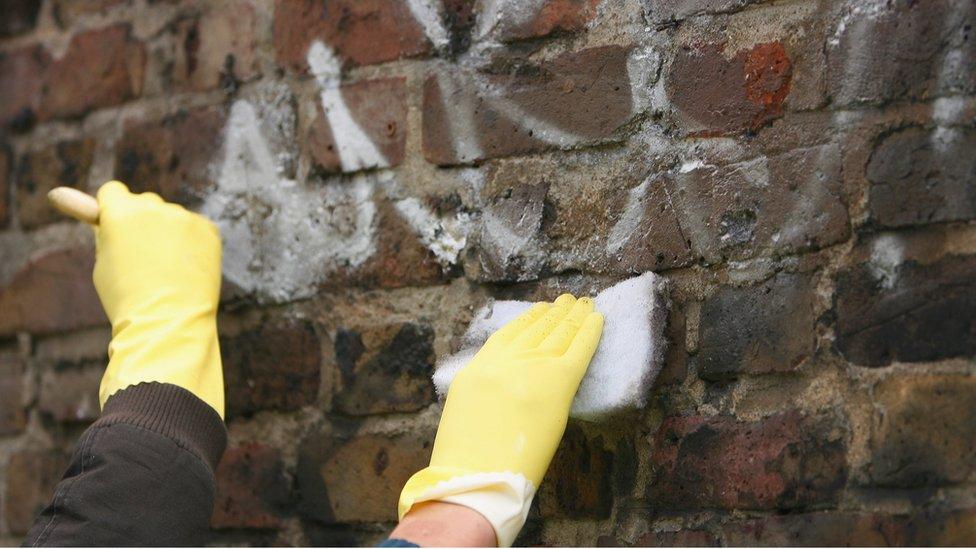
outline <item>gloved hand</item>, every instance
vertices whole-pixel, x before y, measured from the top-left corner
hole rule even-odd
[[[112,338],[109,348],[109,363],[101,383],[99,395],[101,406],[117,391],[142,382],[157,382],[175,384],[191,392],[211,406],[222,418],[224,413],[223,376],[217,336],[216,317],[221,277],[221,244],[218,229],[208,220],[177,205],[165,202],[154,193],[132,194],[123,183],[113,181],[101,186],[97,195],[100,211],[99,224],[96,228],[96,261],[93,275],[95,287],[112,325]]]
[[[433,448],[430,466],[413,475],[404,488],[400,498],[399,515],[403,517],[413,504],[425,501],[443,501],[467,506],[484,515],[495,529],[500,546],[510,545],[524,523],[530,504],[563,435],[573,399],[601,337],[604,320],[589,298],[576,299],[568,294],[559,297],[553,304],[539,303],[492,335],[468,365],[457,374],[450,387]]]

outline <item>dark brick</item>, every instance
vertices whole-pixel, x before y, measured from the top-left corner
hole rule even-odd
[[[539,510],[543,518],[609,518],[613,501],[612,484],[614,454],[604,447],[603,436],[589,437],[578,427],[569,425],[538,492]]]
[[[273,27],[274,45],[277,61],[292,71],[302,73],[308,70],[306,58],[310,45],[317,40],[332,48],[340,59],[351,65],[367,65],[427,54],[432,48],[422,28],[413,17],[405,0],[276,0]]]
[[[16,131],[24,131],[30,128],[37,119],[43,91],[45,87],[45,76],[52,61],[47,51],[42,46],[36,45],[0,53],[0,74],[5,75],[0,81],[0,124],[10,127]]]
[[[739,10],[747,5],[760,3],[765,0],[641,0],[646,14],[650,20],[659,23],[682,20],[696,15],[707,14],[727,13]]]
[[[768,42],[735,52],[731,58],[726,57],[723,44],[705,44],[693,47],[687,46],[680,48],[670,67],[667,79],[667,93],[673,104],[678,110],[685,132],[695,135],[710,136],[755,132],[782,114],[784,102],[791,89],[792,75],[792,63],[783,45],[778,42]]]
[[[682,529],[675,531],[664,531],[648,532],[643,534],[636,539],[634,546],[647,547],[716,547],[720,546],[719,540],[714,535],[707,531],[690,529]]]
[[[282,527],[281,509],[289,502],[290,484],[285,474],[281,453],[278,449],[261,444],[251,442],[227,449],[223,455],[216,471],[216,492],[211,527],[219,529],[275,529]]]
[[[407,123],[406,78],[388,78],[364,81],[343,86],[337,90],[326,90],[321,93],[339,93],[354,120],[384,158],[373,165],[364,165],[361,160],[344,166],[340,147],[341,141],[337,142],[330,122],[323,110],[321,102],[317,103],[317,115],[310,128],[307,142],[314,166],[327,172],[350,172],[368,168],[397,166],[403,161],[405,147]]]
[[[849,267],[838,274],[835,298],[837,319],[837,346],[846,358],[858,364],[872,367],[885,366],[894,362],[924,362],[956,357],[972,357],[976,351],[976,256],[947,256],[928,265],[911,260],[894,265],[875,264],[874,260]]]
[[[335,408],[343,413],[352,415],[417,411],[433,403],[435,399],[431,377],[434,361],[434,332],[428,325],[403,323],[362,329],[339,329],[335,339],[335,355],[338,368],[339,381],[333,401]]]
[[[0,144],[0,229],[6,228],[9,220],[8,210],[9,210],[8,204],[10,195],[10,186],[11,156],[9,150],[4,145]]]
[[[581,31],[595,17],[599,0],[546,0],[536,7],[536,12],[529,18],[500,17],[495,32],[502,41],[510,41],[543,37],[558,33],[571,33]]]
[[[972,546],[976,541],[976,508],[971,508],[952,510],[928,510],[916,513],[908,517],[903,523],[908,541],[905,545],[922,546]]]
[[[24,449],[15,451],[11,454],[6,466],[6,486],[4,516],[9,532],[16,535],[26,534],[38,514],[49,502],[53,494],[55,486],[61,477],[67,464],[66,457],[52,450],[42,450]]]
[[[501,68],[498,73],[476,75],[455,70],[428,78],[424,87],[423,110],[423,151],[428,161],[441,165],[465,163],[558,147],[566,148],[585,143],[612,140],[632,116],[631,90],[627,68],[628,47],[606,46],[567,53],[541,64]],[[468,128],[463,135],[454,135],[453,130],[464,126]],[[539,122],[527,121],[527,116]],[[491,93],[484,92],[490,86]]]
[[[41,119],[81,116],[91,110],[118,105],[141,94],[146,60],[144,45],[133,38],[128,25],[120,24],[75,35],[72,39],[64,56],[52,62],[45,78],[44,92],[39,115]]]
[[[85,364],[74,364],[63,362],[51,365],[43,370],[40,379],[40,389],[37,406],[40,411],[59,422],[92,422],[100,416],[99,387],[107,362],[107,357],[105,361]]]
[[[761,285],[742,288],[724,287],[715,295],[705,301],[701,307],[699,362],[699,373],[704,378],[715,379],[742,374],[757,374],[790,371],[796,368],[814,352],[814,329],[816,318],[814,307],[814,285],[810,276],[781,273]]]
[[[845,21],[827,46],[828,72],[828,90],[835,105],[846,106],[861,103],[881,104],[888,101],[902,99],[924,99],[940,95],[970,93],[976,92],[976,44],[972,37],[972,29],[976,21],[976,13],[953,0],[932,0],[923,2],[896,0],[854,13],[848,7],[843,14]]]
[[[254,7],[247,2],[236,1],[228,5],[206,11],[202,16],[181,20],[177,26],[177,40],[180,45],[179,55],[175,59],[172,76],[180,89],[207,90],[218,88],[235,89],[238,82],[251,80],[259,76],[256,36],[256,24]]]
[[[751,520],[731,522],[723,526],[723,541],[730,546],[904,546],[907,542],[903,521],[889,515],[835,512],[823,512],[767,517]]]
[[[971,377],[926,375],[917,377],[892,377],[882,382],[874,389],[873,400],[878,410],[871,435],[869,460],[864,466],[864,472],[871,483],[876,485],[902,488],[936,486],[970,480],[976,472],[976,430],[972,429],[976,421],[976,378]]]
[[[116,148],[115,173],[117,178],[127,183],[133,192],[156,192],[166,200],[192,206],[198,203],[212,184],[214,174],[211,170],[211,163],[220,151],[226,114],[221,107],[204,107],[189,111],[182,111],[159,122],[129,122]]]
[[[79,248],[48,252],[34,259],[20,269],[7,286],[0,291],[0,336],[8,336],[22,331],[37,334],[47,334],[107,324],[107,319],[97,295],[91,278],[94,265],[94,254],[92,250]]]
[[[412,474],[428,465],[434,436],[415,433],[398,435],[364,434],[349,438],[326,433],[314,433],[304,440],[300,445],[296,479],[302,500],[301,510],[308,517],[327,523],[359,523],[396,521],[397,515],[397,503],[403,486]]]
[[[704,417],[696,416],[666,418],[653,440],[654,450],[651,459],[654,475],[649,495],[656,504],[675,509],[717,508],[726,509],[795,509],[834,502],[846,481],[846,443],[839,429],[827,417],[803,417],[797,412],[785,412],[757,421],[741,421],[725,416]]]
[[[829,145],[798,149],[773,156],[764,156],[728,165],[705,165],[683,168],[668,177],[666,184],[681,226],[695,227],[687,231],[693,250],[710,262],[717,262],[725,258],[741,259],[778,252],[789,253],[818,248],[844,240],[850,235],[849,216],[842,192],[841,165],[841,150],[837,145]]]
[[[14,434],[22,431],[26,426],[27,415],[25,409],[25,384],[23,361],[13,353],[0,353],[0,436]]]
[[[0,37],[8,37],[24,33],[33,30],[36,25],[41,5],[41,0],[6,0],[3,5],[4,14],[0,19]]]
[[[934,130],[912,127],[884,136],[874,150],[866,168],[866,175],[871,184],[868,194],[868,205],[870,220],[874,225],[882,227],[899,227],[937,222],[973,219],[976,215],[976,157],[970,152],[976,149],[976,131],[966,128],[939,128]]]
[[[235,335],[223,335],[220,343],[224,368],[228,416],[234,416],[268,409],[293,410],[315,402],[318,395],[320,380],[321,347],[318,335],[310,322],[297,320],[293,321],[266,321],[260,326],[245,330]]]
[[[47,201],[47,192],[56,187],[63,186],[85,189],[94,154],[95,144],[93,139],[88,138],[71,141],[64,141],[42,150],[26,154],[22,157],[18,166],[16,197],[20,223],[23,228],[30,229],[49,223],[65,219]]]

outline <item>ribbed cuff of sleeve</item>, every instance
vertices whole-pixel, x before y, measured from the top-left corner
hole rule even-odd
[[[105,403],[101,417],[92,427],[100,427],[123,423],[142,427],[172,439],[182,446],[194,452],[215,469],[226,446],[227,434],[223,421],[211,406],[182,387],[167,383],[147,382],[130,386],[112,395]]]

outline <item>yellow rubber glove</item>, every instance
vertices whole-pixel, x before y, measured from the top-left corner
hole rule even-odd
[[[457,374],[450,387],[434,444],[430,466],[413,475],[404,488],[400,498],[399,513],[401,519],[414,503],[436,500],[465,505],[481,513],[493,524],[500,545],[510,545],[524,523],[528,508],[563,435],[573,399],[601,337],[604,320],[589,298],[576,299],[569,294],[559,297],[553,304],[539,303],[492,335],[468,365]]]
[[[93,277],[96,289],[112,325],[112,338],[109,348],[109,363],[101,383],[99,397],[102,406],[117,391],[142,382],[173,383],[188,390],[211,406],[224,417],[224,388],[216,325],[216,316],[220,286],[221,243],[218,229],[210,221],[177,205],[165,202],[154,193],[132,194],[122,182],[113,181],[101,186],[97,195],[100,211],[99,224],[96,228],[96,260]]]

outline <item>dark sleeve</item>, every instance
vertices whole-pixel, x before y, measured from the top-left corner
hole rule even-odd
[[[410,547],[415,548],[420,546],[408,541],[396,538],[388,538],[376,546],[379,547]]]
[[[212,408],[191,393],[175,385],[158,383],[141,383],[118,392],[107,401],[101,418],[83,433],[74,451],[68,468],[55,490],[52,501],[35,521],[24,542],[25,546],[168,546],[203,545],[207,540],[215,487],[214,470],[226,444],[226,431],[222,420]]]

